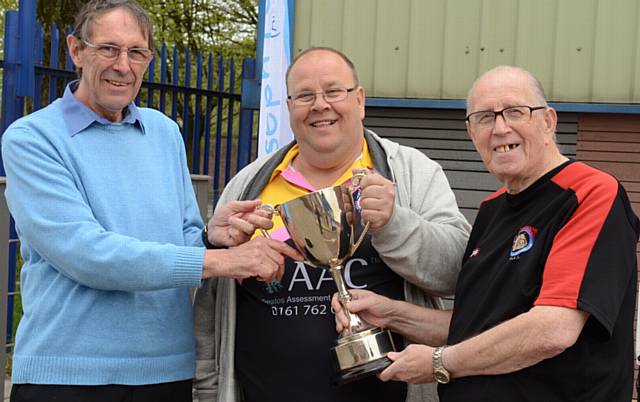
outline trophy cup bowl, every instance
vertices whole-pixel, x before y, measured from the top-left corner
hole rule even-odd
[[[345,285],[341,272],[343,262],[354,254],[364,238],[368,228],[368,224],[362,227],[354,198],[354,189],[349,183],[316,191],[275,206],[265,205],[262,208],[281,217],[284,225],[296,247],[305,258],[305,263],[311,267],[329,270],[336,284],[340,301],[350,324],[340,335],[330,353],[335,373],[333,383],[344,384],[377,373],[392,363],[386,356],[387,352],[396,351],[390,331],[368,326],[355,314],[346,310],[346,304],[352,297]],[[352,185],[358,185],[361,174],[352,179]],[[268,236],[265,230],[262,235]],[[360,232],[357,241],[356,235]]]

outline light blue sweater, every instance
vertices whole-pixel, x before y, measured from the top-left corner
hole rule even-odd
[[[95,385],[100,384],[149,384],[190,379],[194,374],[194,346],[191,306],[188,288],[200,285],[204,252],[201,239],[202,225],[187,166],[183,142],[176,124],[157,111],[129,106],[129,123],[109,123],[78,102],[67,87],[66,95],[47,107],[13,123],[2,137],[2,154],[7,177],[6,197],[18,231],[24,264],[20,275],[24,315],[18,329],[14,354],[12,380],[17,383]]]

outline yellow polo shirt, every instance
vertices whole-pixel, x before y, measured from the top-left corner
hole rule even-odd
[[[271,176],[270,180],[261,193],[259,198],[264,204],[277,205],[318,190],[311,185],[300,173],[294,170],[291,163],[300,152],[297,144],[291,148],[282,161],[275,169]],[[353,176],[352,169],[373,169],[373,164],[366,141],[363,141],[363,146],[361,157],[355,160],[351,166],[345,170],[342,174],[332,185],[332,187],[344,183]],[[289,240],[289,235],[283,225],[282,220],[278,215],[273,217],[274,226],[269,232],[272,238],[283,241]],[[254,236],[259,234],[258,230]]]

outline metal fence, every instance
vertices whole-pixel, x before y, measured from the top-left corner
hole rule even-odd
[[[9,215],[6,206],[6,202],[4,196],[0,196],[0,230],[0,245],[3,252],[0,257],[0,299],[3,303],[0,306],[0,368],[2,372],[0,384],[0,398],[4,398],[4,370],[6,366],[6,351],[4,344],[6,337],[7,309],[3,302],[7,300],[8,278],[6,274],[8,271],[8,264],[9,260],[4,253],[8,248],[8,238],[9,232],[7,229],[9,225]],[[0,192],[4,193],[5,183],[5,178],[0,176]]]
[[[222,57],[163,44],[155,53],[136,101],[136,105],[154,108],[163,112],[179,124],[181,128],[193,181],[198,194],[199,205],[205,208],[215,202],[223,187],[234,174],[252,160],[255,154],[253,136],[255,107],[246,107],[242,93],[248,91],[253,98],[255,90],[255,59],[244,59],[241,68],[237,68],[233,58],[226,59]],[[40,23],[35,21],[35,0],[22,0],[19,11],[5,12],[4,60],[0,60],[2,72],[2,100],[0,118],[0,134],[13,122],[26,114],[46,106],[62,94],[67,83],[76,78],[72,62],[64,45],[64,32],[54,25],[45,33]],[[6,351],[12,348],[14,302],[19,295],[16,285],[16,268],[18,257],[18,241],[13,223],[8,214],[4,197],[5,175],[0,156],[0,367],[3,371],[6,363]],[[4,382],[0,382],[0,395],[3,395]]]

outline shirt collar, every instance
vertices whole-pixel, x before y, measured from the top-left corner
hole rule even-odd
[[[74,80],[68,84],[61,99],[63,119],[68,129],[70,137],[81,132],[95,122],[103,125],[116,124],[138,124],[141,130],[142,134],[145,134],[145,129],[138,107],[132,102],[123,109],[123,120],[117,123],[114,123],[98,114],[76,98],[73,93],[77,88],[80,80]]]
[[[274,170],[270,178],[269,182],[272,182],[277,176],[282,175],[284,179],[312,191],[316,191],[306,181],[306,179],[300,178],[295,175],[290,174],[292,169],[291,167],[291,163],[299,153],[298,143],[294,145],[287,153],[282,160]],[[373,170],[373,162],[368,147],[367,141],[363,140],[362,152],[360,157],[352,164],[350,168],[346,170],[336,182],[338,184],[350,179],[353,175],[352,170],[353,168]]]
[[[294,144],[292,148],[286,154],[283,159],[274,170],[270,178],[269,182],[273,181],[275,178],[288,168],[290,164],[295,158],[299,153],[298,144]]]

